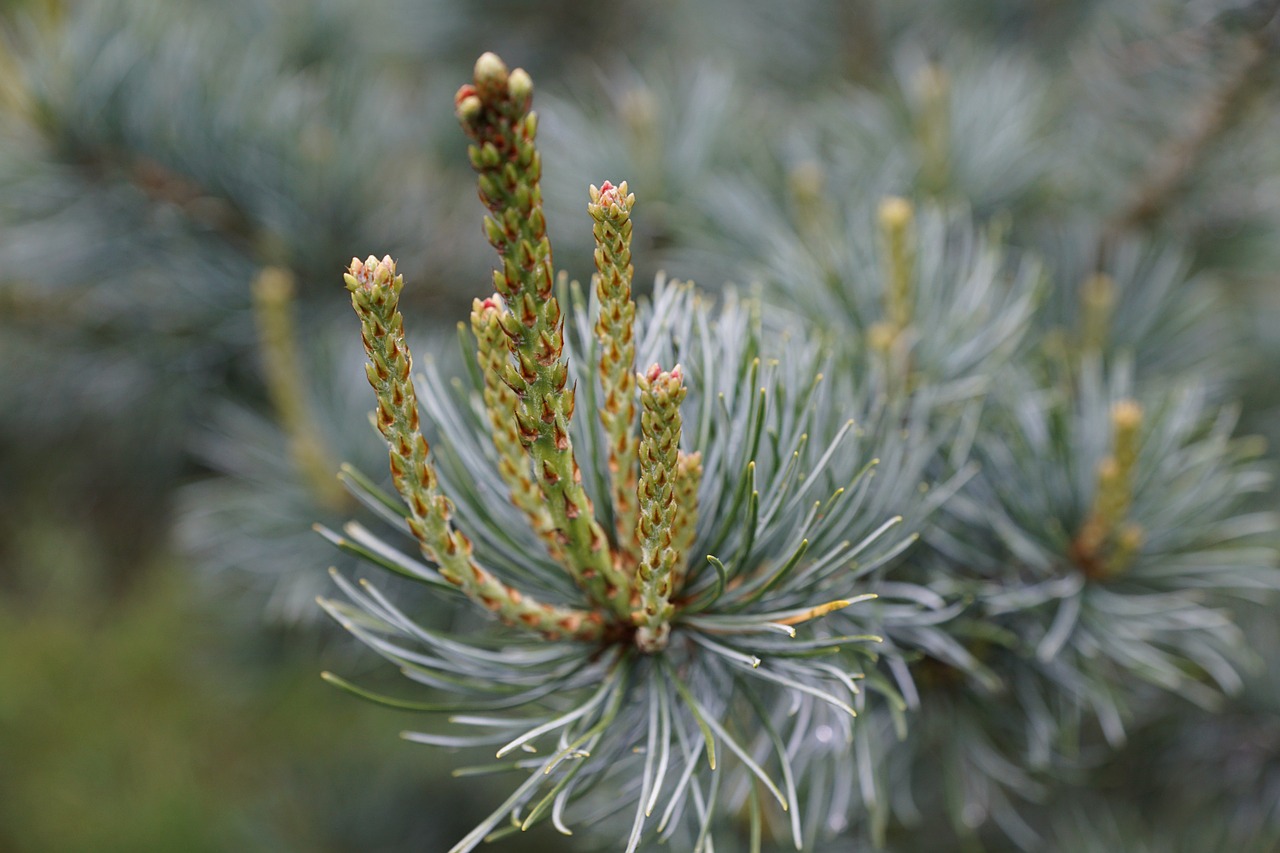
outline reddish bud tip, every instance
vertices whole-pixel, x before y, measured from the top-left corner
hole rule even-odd
[[[358,258],[353,258],[347,274],[355,279],[360,288],[367,290],[390,284],[395,277],[395,263],[389,256],[385,256],[381,260],[371,255],[362,262]]]
[[[626,190],[626,182],[619,186],[615,186],[611,182],[606,180],[601,185],[596,203],[607,209],[615,205],[626,210],[627,205]]]
[[[463,84],[457,91],[455,95],[455,106],[459,105],[468,98],[477,96],[477,92],[476,87],[472,84]]]

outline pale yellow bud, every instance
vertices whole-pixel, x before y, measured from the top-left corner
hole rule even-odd
[[[887,232],[893,233],[905,230],[913,220],[914,212],[912,204],[905,198],[894,196],[883,198],[879,207],[878,216],[881,227]]]

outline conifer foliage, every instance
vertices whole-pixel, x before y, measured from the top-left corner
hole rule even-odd
[[[343,804],[310,821],[273,802],[234,826],[280,847],[370,847],[412,825],[416,848],[760,850],[1280,850],[1280,674],[1276,625],[1280,324],[1280,2],[769,0],[516,4],[491,0],[169,0],[18,0],[0,6],[0,610],[14,655],[0,693],[64,707],[75,732],[27,744],[0,767],[0,787],[36,792],[0,810],[0,848],[27,842],[26,811],[61,829],[60,756],[110,700],[45,674],[59,654],[98,662],[96,625],[121,618],[146,566],[174,568],[159,589],[194,592],[189,625],[225,626],[152,649],[186,679],[209,677],[219,697],[267,696],[297,732],[348,733],[348,746],[280,765],[324,761],[287,801]],[[338,695],[298,712],[271,691],[298,678],[312,692],[317,643],[331,684],[411,718],[401,761],[418,779],[363,771],[389,745],[362,742],[394,713]],[[119,752],[133,755],[171,708],[139,696]],[[181,825],[165,777],[131,823]],[[532,76],[487,53],[454,99],[456,76],[486,48],[519,59]],[[57,642],[39,628],[37,598],[59,610]]]
[[[598,273],[590,305],[577,286],[556,285],[542,207],[530,77],[486,53],[456,101],[484,205],[486,234],[499,255],[494,294],[476,301],[472,316],[478,369],[473,385],[451,392],[432,376],[415,379],[397,304],[404,282],[390,258],[354,260],[346,277],[369,357],[368,371],[399,501],[360,484],[360,496],[402,515],[431,567],[387,544],[365,543],[372,557],[402,575],[459,593],[498,622],[475,636],[447,635],[421,627],[371,584],[354,585],[336,575],[350,602],[323,602],[335,619],[414,679],[458,695],[437,708],[477,734],[406,733],[409,740],[443,746],[496,745],[500,763],[484,770],[523,769],[526,778],[505,803],[454,849],[466,851],[493,834],[549,820],[564,833],[574,821],[621,809],[633,813],[626,849],[656,837],[679,837],[701,849],[723,816],[746,814],[758,847],[765,822],[802,846],[855,789],[854,720],[871,692],[901,701],[883,679],[861,686],[877,638],[868,632],[871,573],[909,543],[900,523],[925,511],[919,489],[930,446],[916,415],[829,385],[819,347],[805,341],[800,328],[757,303],[727,297],[717,308],[686,285],[661,282],[652,300],[637,306],[631,297],[630,218],[636,199],[625,183],[590,188]],[[435,449],[421,432],[416,381],[423,382],[424,412],[441,426]],[[327,679],[360,695],[372,695],[334,674]],[[433,707],[377,696],[396,707]]]
[[[809,321],[729,291],[713,302],[689,286],[660,280],[651,299],[635,301],[630,247],[636,197],[626,182],[589,187],[596,270],[589,291],[556,275],[542,199],[530,76],[485,53],[455,99],[497,261],[492,293],[473,302],[470,383],[415,373],[398,301],[406,285],[391,258],[353,259],[345,279],[359,323],[396,496],[351,472],[352,493],[412,537],[422,558],[372,534],[327,535],[341,547],[492,617],[462,632],[429,627],[371,582],[333,575],[348,600],[321,603],[346,629],[412,679],[453,698],[428,702],[379,694],[329,672],[325,679],[350,692],[397,708],[447,714],[453,729],[405,732],[405,739],[441,748],[496,747],[497,763],[465,768],[461,774],[517,772],[513,793],[452,849],[459,852],[546,821],[567,835],[580,825],[624,839],[628,852],[660,839],[702,851],[739,832],[753,851],[783,842],[805,850],[855,824],[882,845],[893,830],[943,811],[963,836],[992,818],[1012,841],[1031,848],[1042,840],[1023,802],[1074,765],[1095,726],[1113,748],[1159,687],[1207,705],[1239,687],[1243,647],[1223,596],[1273,589],[1280,580],[1266,539],[1275,517],[1249,511],[1249,496],[1269,488],[1254,442],[1232,438],[1233,421],[1194,380],[1134,384],[1130,357],[1113,349],[1105,322],[1076,339],[1028,336],[1044,277],[1031,259],[1013,260],[960,217],[891,197],[880,202],[872,238],[818,233],[794,247],[775,241]]]

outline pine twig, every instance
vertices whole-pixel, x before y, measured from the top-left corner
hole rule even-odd
[[[638,441],[635,431],[636,417],[635,343],[634,339],[635,305],[632,296],[631,232],[632,226],[630,214],[636,196],[629,194],[626,181],[617,187],[606,181],[598,188],[591,186],[588,209],[594,220],[596,291],[599,310],[595,326],[603,400],[600,417],[609,441],[609,467],[619,551],[634,559],[638,557],[636,487],[636,464]]]
[[[667,373],[656,364],[638,378],[643,409],[641,421],[640,466],[641,472],[638,490],[640,513],[637,532],[642,544],[642,553],[636,576],[641,609],[632,616],[638,627],[636,642],[641,651],[659,651],[667,645],[674,608],[671,602],[677,553],[673,546],[673,528],[677,514],[676,494],[678,474],[679,444],[682,426],[680,406],[687,393],[679,364]]]
[[[532,458],[534,474],[557,530],[569,574],[599,603],[612,607],[621,616],[630,610],[631,589],[625,576],[615,566],[608,540],[584,488],[568,430],[574,409],[574,390],[567,389],[568,369],[564,355],[563,318],[555,293],[551,246],[547,237],[540,186],[541,159],[534,143],[538,118],[529,110],[533,84],[522,68],[510,72],[496,55],[486,52],[476,63],[473,84],[464,85],[455,96],[456,114],[473,143],[469,148],[470,161],[478,176],[479,196],[490,212],[483,222],[487,237],[500,256],[501,268],[494,272],[494,286],[507,307],[500,319],[515,363],[506,365],[503,378],[518,398],[514,415],[521,441]]]
[[[482,394],[495,448],[498,453],[498,473],[508,488],[512,503],[525,514],[534,530],[547,544],[553,555],[561,554],[554,522],[531,472],[529,457],[521,443],[515,420],[515,412],[518,401],[516,394],[502,379],[510,362],[510,352],[500,319],[504,309],[501,297],[496,294],[486,300],[474,300],[470,326],[477,341],[477,358],[484,385]]]
[[[283,268],[269,267],[262,270],[252,283],[252,293],[267,390],[281,427],[287,438],[289,451],[296,469],[320,503],[338,512],[349,505],[348,496],[336,476],[338,468],[309,411],[302,386],[303,373],[299,357],[297,337],[291,313],[294,294],[294,282],[289,272]]]
[[[397,306],[404,283],[389,256],[380,260],[371,256],[364,263],[355,258],[344,278],[362,328],[362,338],[370,361],[365,370],[377,397],[376,424],[389,445],[390,466],[395,487],[409,508],[408,524],[426,556],[438,565],[441,576],[461,589],[470,598],[510,623],[524,626],[550,638],[566,636],[585,641],[599,640],[603,632],[603,620],[598,613],[544,604],[501,582],[472,558],[472,542],[451,524],[451,502],[440,492],[437,474],[428,456],[429,446],[421,433],[416,394],[411,376],[412,358],[403,334],[403,320]]]
[[[672,525],[672,541],[670,546],[675,553],[673,588],[678,591],[683,587],[686,577],[689,554],[694,542],[698,520],[698,495],[703,473],[701,452],[687,453],[680,450],[677,461],[675,483],[675,498],[676,510]]]
[[[1142,408],[1133,400],[1122,400],[1113,406],[1111,414],[1113,441],[1112,453],[1098,465],[1096,492],[1090,514],[1071,544],[1072,557],[1090,579],[1100,579],[1114,576],[1125,568],[1141,546],[1144,535],[1141,527],[1127,520],[1132,502],[1134,480],[1140,443],[1140,433],[1143,417]]]
[[[1214,144],[1238,122],[1244,113],[1244,107],[1269,61],[1274,59],[1274,48],[1269,48],[1267,32],[1263,29],[1240,39],[1240,57],[1232,73],[1199,104],[1187,132],[1174,138],[1169,145],[1156,155],[1123,208],[1111,219],[1108,232],[1114,234],[1148,226],[1156,221],[1181,193]]]

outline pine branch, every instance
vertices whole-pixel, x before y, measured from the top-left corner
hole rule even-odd
[[[494,445],[499,457],[498,472],[509,490],[512,502],[525,514],[531,525],[552,551],[553,556],[561,553],[561,544],[556,535],[556,526],[531,473],[530,459],[521,442],[516,426],[515,413],[518,402],[517,394],[503,381],[511,358],[507,339],[501,324],[503,305],[501,297],[496,294],[486,300],[474,300],[471,318],[471,328],[478,344],[477,359],[483,378],[483,397]]]
[[[678,456],[675,477],[675,514],[672,522],[671,541],[670,547],[675,554],[672,586],[676,590],[683,590],[687,576],[687,567],[696,535],[699,515],[698,508],[698,493],[703,473],[701,452],[687,453],[680,451]]]
[[[540,188],[541,160],[534,144],[537,116],[529,111],[533,84],[521,68],[511,73],[496,55],[486,53],[476,63],[474,84],[461,87],[456,97],[457,115],[474,144],[468,149],[472,165],[477,172],[480,198],[491,213],[485,220],[486,235],[500,256],[502,268],[494,272],[494,285],[508,307],[501,318],[516,366],[508,365],[503,377],[518,397],[515,416],[520,439],[532,457],[534,472],[560,536],[570,574],[600,603],[608,603],[619,614],[628,612],[631,593],[628,581],[615,566],[607,537],[596,518],[583,485],[569,430],[576,392],[566,388],[568,373],[563,351],[563,317],[555,295],[551,248],[546,232]]]
[[[640,510],[636,534],[642,545],[641,557],[636,572],[636,582],[641,608],[632,616],[638,627],[637,644],[642,651],[655,652],[666,647],[670,631],[670,622],[675,609],[671,602],[676,562],[681,555],[673,546],[673,529],[677,514],[677,492],[679,447],[682,425],[680,406],[687,393],[679,364],[668,373],[655,364],[637,379],[643,408],[641,421],[640,472],[637,499]]]
[[[348,508],[348,499],[336,476],[337,468],[307,404],[303,389],[303,377],[292,316],[294,289],[292,276],[284,269],[267,267],[253,280],[252,291],[267,389],[281,425],[288,438],[290,454],[298,471],[322,505],[338,511]]]
[[[596,290],[599,312],[595,327],[596,342],[600,352],[599,374],[603,397],[600,416],[610,443],[608,466],[612,489],[618,545],[621,552],[633,560],[638,557],[636,487],[636,464],[638,439],[635,433],[636,415],[635,346],[634,336],[635,306],[631,291],[633,268],[631,262],[631,211],[635,196],[628,193],[626,181],[616,188],[606,180],[600,188],[590,187],[591,202],[587,209],[594,219]]]
[[[1133,488],[1140,445],[1139,432],[1143,417],[1141,408],[1134,400],[1122,400],[1113,405],[1111,413],[1113,451],[1098,464],[1097,483],[1092,511],[1069,547],[1072,557],[1090,579],[1103,579],[1114,576],[1126,567],[1142,544],[1143,534],[1141,526],[1127,520],[1133,497]]]
[[[1237,39],[1238,53],[1235,66],[1224,80],[1193,109],[1190,125],[1164,148],[1158,151],[1137,183],[1124,207],[1111,218],[1108,231],[1114,233],[1151,226],[1174,204],[1214,146],[1244,116],[1246,103],[1253,96],[1275,58],[1276,12],[1272,10],[1256,31]]]
[[[438,564],[443,577],[463,590],[469,598],[511,623],[526,627],[552,639],[565,636],[584,641],[600,639],[604,621],[595,613],[541,603],[498,580],[472,558],[471,540],[452,526],[450,501],[440,492],[437,474],[428,457],[429,448],[420,431],[417,397],[411,376],[412,357],[403,336],[403,320],[397,306],[404,281],[390,258],[377,259],[372,256],[363,262],[355,258],[344,277],[362,328],[362,336],[370,361],[365,370],[377,396],[376,424],[390,446],[390,463],[394,484],[409,509],[409,525],[427,557]]]

